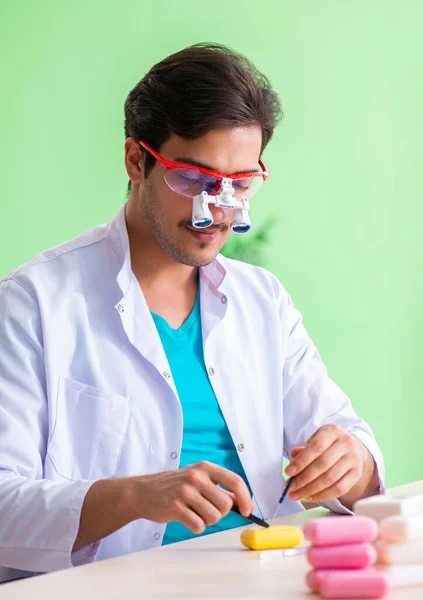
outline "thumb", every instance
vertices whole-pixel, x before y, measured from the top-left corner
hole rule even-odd
[[[300,446],[298,447],[294,447],[291,452],[291,459],[293,459],[303,450],[305,446]]]

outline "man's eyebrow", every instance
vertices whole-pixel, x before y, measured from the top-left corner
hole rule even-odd
[[[186,157],[178,157],[173,161],[176,162],[182,163],[186,164],[206,169],[213,171],[216,171],[216,169],[209,165]],[[260,170],[256,167],[255,167],[251,169],[242,170],[231,174],[240,174],[248,172],[257,172]]]

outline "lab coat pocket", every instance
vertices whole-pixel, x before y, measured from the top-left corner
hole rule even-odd
[[[94,480],[113,477],[115,475],[130,416],[130,402],[128,398],[115,394],[107,393],[97,388],[83,384],[60,376],[58,389],[55,420],[47,450],[48,455],[55,470],[59,475],[72,480],[83,479]]]

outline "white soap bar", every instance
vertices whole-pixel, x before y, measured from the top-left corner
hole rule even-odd
[[[402,544],[390,544],[380,539],[375,545],[377,552],[377,564],[392,565],[419,564],[423,563],[423,540],[419,540]]]
[[[283,549],[272,549],[260,551],[257,552],[257,556],[260,560],[265,561],[269,561],[277,559],[305,554],[307,550],[307,546],[298,546],[298,547]]]
[[[356,515],[370,517],[378,521],[390,516],[400,515],[405,517],[414,516],[419,514],[423,514],[423,494],[407,497],[391,497],[379,495],[359,500],[353,505],[353,510]]]
[[[377,569],[389,576],[394,587],[404,587],[422,585],[423,583],[423,569],[417,565],[408,565],[404,566],[394,566],[389,568]]]
[[[385,518],[380,523],[380,537],[387,542],[398,544],[419,539],[423,539],[423,515],[420,515],[412,517],[406,517],[397,515]]]

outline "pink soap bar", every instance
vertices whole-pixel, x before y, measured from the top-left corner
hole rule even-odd
[[[305,525],[303,531],[306,538],[317,546],[366,542],[373,541],[378,536],[378,525],[376,521],[368,517],[341,516],[337,517],[324,517],[308,521]]]
[[[346,571],[333,572],[325,576],[322,580],[320,587],[320,594],[325,598],[349,599],[356,598],[365,599],[378,598],[382,598],[388,594],[391,590],[392,584],[389,576],[374,569],[368,569],[364,570]]]
[[[374,546],[370,543],[365,543],[328,546],[310,546],[307,550],[307,558],[310,564],[315,568],[330,568],[357,569],[367,567],[372,565],[376,562],[377,556],[377,552]]]
[[[319,592],[320,590],[321,583],[326,574],[333,572],[333,569],[317,569],[310,571],[306,574],[306,583],[309,588],[314,592]]]
[[[323,568],[310,571],[306,574],[306,584],[313,592],[318,593],[320,592],[322,582],[327,575],[334,573],[344,573],[348,574],[351,573],[351,569],[326,569]],[[368,567],[361,570],[361,572],[368,570],[373,570],[373,567]],[[356,572],[356,570],[353,571]]]

